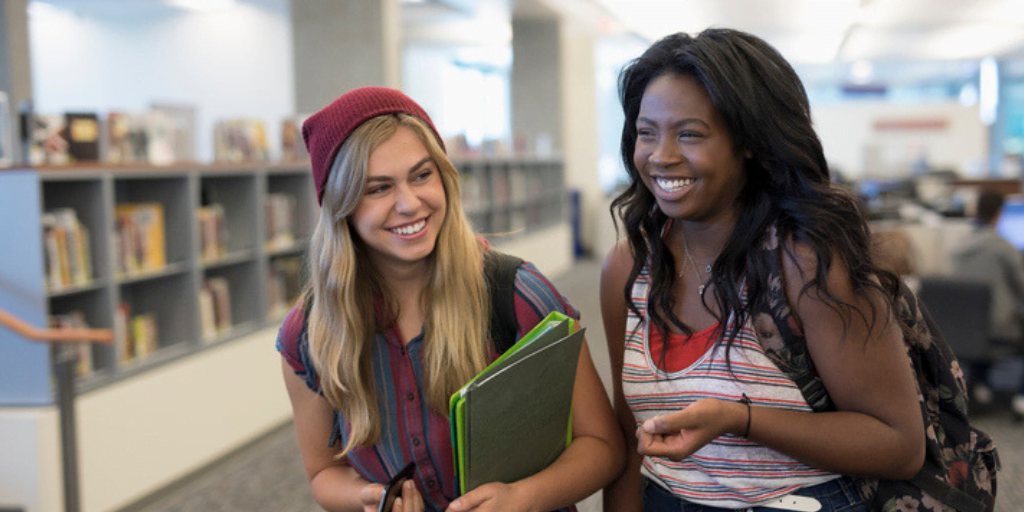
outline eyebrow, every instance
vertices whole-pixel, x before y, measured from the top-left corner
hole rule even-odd
[[[697,118],[686,118],[676,121],[671,124],[673,127],[680,126],[688,124],[695,123],[699,124],[709,129],[710,129],[710,125],[706,122],[701,119]],[[653,125],[657,125],[658,123],[651,119],[646,117],[638,117],[636,123],[645,123]]]
[[[415,164],[409,168],[409,173],[415,172],[417,170],[427,163],[432,161],[432,158],[430,156],[426,156]],[[367,183],[374,182],[387,182],[392,180],[392,178],[387,176],[374,176],[366,178]]]

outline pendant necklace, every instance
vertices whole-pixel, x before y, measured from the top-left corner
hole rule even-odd
[[[705,280],[700,273],[693,257],[688,248],[688,245],[684,235],[682,239],[685,253],[688,261],[693,271],[695,276],[698,280],[698,294],[703,298],[706,287]],[[711,263],[707,263],[704,268],[705,274],[709,276],[712,269]],[[681,271],[679,275],[683,275]]]

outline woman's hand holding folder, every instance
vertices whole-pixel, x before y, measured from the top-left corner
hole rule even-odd
[[[525,512],[529,509],[524,506],[530,501],[518,496],[516,484],[509,484],[494,482],[481,486],[453,501],[448,508],[448,512]]]

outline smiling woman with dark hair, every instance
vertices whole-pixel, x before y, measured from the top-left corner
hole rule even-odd
[[[925,458],[925,435],[914,375],[903,341],[904,319],[895,312],[900,290],[898,277],[877,265],[869,255],[869,230],[853,199],[832,185],[819,139],[813,129],[806,94],[795,72],[774,48],[755,36],[727,29],[709,29],[694,37],[680,33],[660,40],[624,69],[620,77],[620,94],[625,114],[621,152],[631,183],[612,205],[627,237],[609,253],[602,276],[602,309],[616,381],[615,403],[623,431],[636,439],[625,474],[606,491],[606,511],[681,511],[774,507],[801,510],[868,510],[851,475],[903,480],[916,474]],[[801,370],[821,381],[832,412],[818,412],[817,398],[807,399],[791,374]],[[785,343],[798,336],[806,340],[805,353],[785,352]]]

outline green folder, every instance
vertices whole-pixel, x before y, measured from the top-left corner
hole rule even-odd
[[[564,314],[553,312],[495,361],[450,398],[450,418],[455,471],[461,495],[485,483],[497,481],[508,483],[533,475],[551,464],[571,442],[571,408],[576,369],[585,330],[574,332],[574,321]]]

